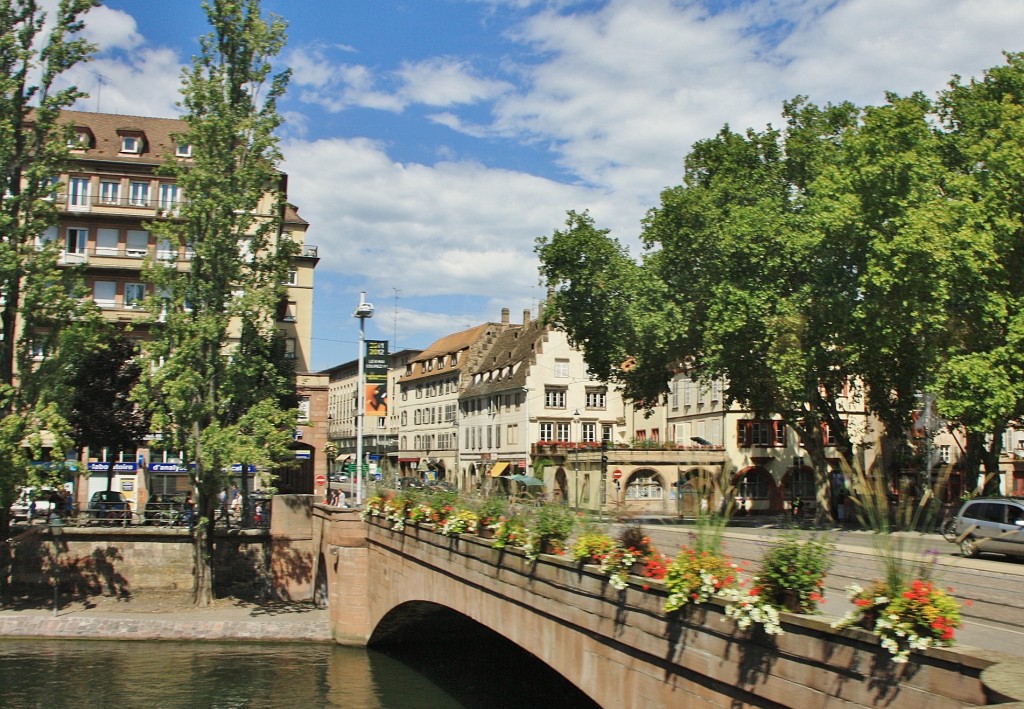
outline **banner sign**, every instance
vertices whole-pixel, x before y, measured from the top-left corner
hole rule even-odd
[[[365,416],[380,417],[387,417],[387,411],[388,341],[368,340],[366,344],[366,355],[364,368],[365,386]]]
[[[88,470],[91,472],[106,472],[110,469],[116,473],[123,473],[127,472],[136,473],[139,465],[135,462],[114,462],[112,469],[108,466],[112,464],[108,462],[88,462]]]

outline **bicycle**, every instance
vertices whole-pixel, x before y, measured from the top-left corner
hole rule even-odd
[[[955,514],[948,514],[942,521],[940,525],[939,531],[946,541],[951,543],[955,543],[959,536],[957,529],[957,519]]]

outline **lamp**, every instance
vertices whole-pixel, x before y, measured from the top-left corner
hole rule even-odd
[[[63,534],[65,523],[58,512],[51,510],[49,514],[47,522],[51,536],[53,540],[54,556],[52,564],[54,601],[53,602],[53,616],[57,618],[59,609],[59,562],[58,564],[59,550],[58,541]]]
[[[365,321],[373,316],[374,309],[373,304],[365,302],[365,290],[360,294],[360,302],[352,316],[358,318],[360,322],[358,352],[357,405],[356,419],[357,429],[356,454],[356,506],[361,508],[362,496],[363,435],[365,404],[364,359],[365,341]]]
[[[574,460],[574,475],[575,497],[575,505],[578,510],[580,506],[579,493],[579,446],[582,439],[581,420],[581,414],[579,409],[575,409],[573,415],[573,421],[578,431],[578,436],[575,443]]]

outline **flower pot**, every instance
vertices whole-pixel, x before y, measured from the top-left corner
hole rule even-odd
[[[477,530],[477,536],[484,539],[491,539],[495,537],[495,530],[487,526],[480,525]]]
[[[549,539],[542,539],[539,546],[541,553],[550,554],[559,554],[562,548],[562,544],[559,540]]]
[[[646,562],[635,562],[631,565],[630,574],[637,576],[644,576],[647,566]]]
[[[792,589],[784,589],[781,594],[780,600],[783,607],[786,611],[797,613],[801,613],[805,612],[803,607],[800,592]]]

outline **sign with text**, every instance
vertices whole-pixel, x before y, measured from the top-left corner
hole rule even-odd
[[[364,416],[387,417],[387,411],[388,341],[369,340],[365,342],[366,354],[364,366],[365,390],[365,405]]]

